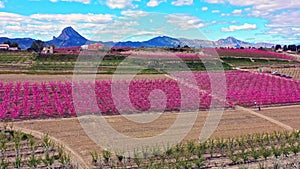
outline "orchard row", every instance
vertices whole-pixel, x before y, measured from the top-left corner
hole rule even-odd
[[[126,113],[154,112],[175,111],[196,111],[199,109],[208,109],[212,106],[217,107],[233,107],[234,105],[253,106],[255,102],[261,105],[298,103],[300,100],[300,82],[296,80],[283,78],[262,73],[257,73],[238,71],[230,71],[225,73],[209,73],[199,72],[191,74],[186,72],[180,72],[176,74],[176,80],[166,79],[130,80],[107,80],[92,82],[83,81],[73,82],[44,82],[40,83],[24,82],[12,83],[0,82],[0,118],[36,118],[52,116],[73,116],[80,114],[100,113],[107,115]]]

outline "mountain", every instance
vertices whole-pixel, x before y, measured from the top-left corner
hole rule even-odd
[[[46,42],[47,45],[53,45],[57,47],[64,47],[77,46],[81,46],[87,43],[88,41],[87,39],[82,36],[76,31],[71,27],[67,27],[63,29],[61,33],[56,39],[55,35],[52,40]]]
[[[178,39],[166,36],[160,36],[153,38],[147,41],[139,42],[125,41],[127,42],[119,42],[114,45],[115,46],[122,46],[139,47],[143,47],[141,46],[148,47],[177,47],[178,45],[182,45],[182,42]]]
[[[22,49],[26,49],[30,47],[31,45],[35,40],[36,39],[26,38],[15,38],[11,39],[6,37],[0,37],[0,44],[4,43],[6,41],[10,41],[11,43],[16,42],[18,43],[20,48]]]
[[[183,46],[186,45],[190,47],[198,47],[196,48],[203,47],[215,47],[215,42],[213,41],[206,40],[192,39],[180,38],[178,39],[182,42]]]
[[[134,42],[130,41],[124,42],[119,42],[114,45],[117,46],[121,46],[140,47],[144,46],[145,47],[177,47],[178,45],[183,46],[188,45],[186,46],[199,48],[200,47],[242,47],[242,46],[247,48],[250,47],[254,47],[258,48],[262,46],[263,47],[270,47],[274,46],[274,44],[266,43],[256,43],[258,44],[246,42],[237,39],[233,37],[228,37],[225,39],[221,39],[217,41],[202,40],[196,39],[178,38],[178,39],[170,37],[164,36],[159,36],[154,38],[147,41],[139,42]]]
[[[138,42],[140,41],[132,42],[134,41],[118,42],[114,42],[110,41],[108,42],[96,41],[92,41],[87,39],[81,35],[71,27],[67,27],[62,30],[61,34],[57,37],[54,36],[52,40],[44,42],[47,45],[53,45],[57,48],[66,47],[77,46],[81,46],[86,44],[97,43],[102,43],[106,46],[110,47],[115,46],[124,46],[137,48],[142,47],[177,47],[178,45],[183,46],[187,45],[187,46],[199,48],[200,47],[233,47],[242,46],[247,48],[249,46],[258,48],[262,46],[263,47],[271,47],[275,45],[273,44],[261,42],[259,43],[251,43],[242,41],[237,39],[233,37],[228,37],[224,39],[220,39],[216,41],[203,40],[199,39],[176,38],[165,36],[159,36],[146,41]],[[22,49],[26,49],[30,47],[32,43],[36,39],[26,38],[19,38],[11,39],[4,37],[0,38],[0,44],[8,40],[12,42],[17,42]]]
[[[255,43],[253,46],[257,48],[261,47],[265,47],[270,48],[273,46],[276,46],[276,44],[261,42],[257,42],[259,43]]]
[[[220,39],[217,41],[216,42],[216,46],[225,46],[232,47],[241,46],[246,47],[253,46],[253,44],[251,43],[242,41],[237,39],[233,37],[228,37],[225,39]]]
[[[163,36],[159,36],[144,42],[145,45],[143,46],[156,47],[177,47],[178,45],[182,45],[182,43],[179,39],[171,38],[173,37]]]

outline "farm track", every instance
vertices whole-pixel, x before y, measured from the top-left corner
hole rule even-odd
[[[263,108],[259,113],[263,115],[267,116],[276,120],[282,123],[287,124],[293,128],[293,129],[298,130],[300,129],[300,118],[299,113],[300,115],[299,109],[300,111],[300,105],[290,105],[292,106],[286,106],[278,107],[277,106],[276,111],[281,112],[283,113],[272,113],[274,112],[274,108],[273,107]]]
[[[8,82],[18,82],[27,81],[34,82],[53,81],[72,81],[74,75],[73,74],[67,75],[40,75],[20,74],[0,74],[0,77],[1,81]],[[146,75],[137,75],[133,78],[138,79],[149,79],[168,78],[163,74],[148,74]],[[97,74],[95,79],[98,80],[108,80],[113,78],[113,75],[101,74]],[[76,74],[77,78],[88,79],[86,78],[90,79],[94,77],[94,74],[90,75],[77,75]],[[119,75],[121,76],[117,76],[117,78],[124,79],[128,78],[128,76],[124,75]]]
[[[294,129],[290,126],[283,123],[272,118],[256,112],[246,108],[239,106],[235,106],[236,109],[245,111],[250,113],[251,114],[264,119],[269,121],[283,128],[288,131],[293,131]]]

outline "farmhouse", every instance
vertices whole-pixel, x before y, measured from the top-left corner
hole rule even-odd
[[[283,53],[283,49],[280,48],[275,51],[278,53]]]
[[[54,47],[52,46],[47,46],[49,47],[44,47],[42,51],[42,54],[53,54],[54,52]]]
[[[97,50],[102,49],[105,47],[103,46],[105,45],[101,44],[95,43],[97,44],[92,44],[88,45],[88,50]]]
[[[21,50],[17,47],[11,47],[7,44],[0,44],[0,51],[10,51],[15,52]]]
[[[8,50],[10,46],[7,44],[0,44],[0,50]]]
[[[14,51],[15,52],[21,50],[17,47],[9,47],[8,51],[9,50],[10,51]]]

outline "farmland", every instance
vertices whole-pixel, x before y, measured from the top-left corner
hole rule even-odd
[[[213,89],[221,92],[224,84],[226,88],[226,99],[224,102],[225,107],[230,108],[239,105],[250,107],[255,102],[260,105],[277,105],[295,104],[300,102],[300,83],[296,80],[281,78],[262,73],[255,73],[240,71],[231,71],[225,73],[225,77],[226,83],[222,84],[220,83],[216,86],[212,86],[211,80],[207,72],[194,73],[197,84],[200,90],[195,89],[180,83],[181,80],[190,83],[188,74],[184,72],[177,72],[180,78],[178,81],[170,79],[152,79],[148,80],[142,79],[129,81],[125,80],[108,80],[96,81],[95,84],[90,81],[68,82],[44,82],[40,83],[20,82],[15,83],[11,82],[5,83],[0,83],[1,97],[1,108],[0,114],[1,118],[24,119],[40,118],[45,116],[56,117],[72,116],[76,115],[75,108],[73,104],[77,104],[77,111],[81,114],[91,114],[100,112],[105,115],[110,115],[124,113],[151,111],[178,111],[182,109],[186,111],[194,111],[200,109],[209,109],[212,100],[219,100],[211,95]],[[164,97],[151,95],[153,90],[159,90],[164,92]],[[87,106],[93,102],[92,93],[96,93],[96,102],[98,106]],[[130,93],[129,98],[132,99],[128,102],[125,97],[128,91]],[[221,73],[215,72],[212,76],[219,77]],[[184,92],[185,98],[180,94]],[[165,98],[168,101],[164,102]],[[219,105],[224,105],[220,102]]]
[[[63,141],[67,146],[73,147],[74,151],[82,156],[90,165],[92,160],[89,153],[95,151],[101,154],[101,148],[87,137],[77,118],[72,119],[66,119],[60,120],[56,119],[48,120],[37,120],[21,122],[15,122],[16,126],[40,131],[51,135]],[[285,130],[276,125],[258,117],[252,115],[244,111],[238,110],[229,110],[224,112],[224,114],[217,129],[211,138],[234,138],[259,133],[267,133],[271,134],[275,131],[283,131]],[[116,130],[130,136],[138,137],[153,136],[167,129],[173,122],[176,119],[177,113],[169,113],[161,116],[160,120],[141,126],[136,126],[131,124],[131,122],[119,116],[107,116],[106,119]],[[201,111],[193,128],[190,133],[186,136],[185,140],[196,140],[198,137],[208,112]],[[283,116],[282,109],[272,108],[267,109],[263,109],[261,113],[265,114],[265,111],[270,111],[275,116]],[[293,120],[290,120],[289,123],[293,122],[298,123],[297,112],[288,117]],[[288,107],[284,109],[291,112],[299,111],[299,106],[297,107]],[[299,130],[300,125],[296,126],[292,126]],[[83,142],[86,144],[81,144]],[[70,134],[75,133],[77,134]]]
[[[2,64],[0,78],[0,117],[2,121],[12,122],[16,129],[28,134],[37,132],[42,133],[37,140],[38,149],[42,150],[43,140],[52,138],[61,144],[65,145],[66,149],[55,147],[52,153],[53,163],[45,149],[37,157],[41,162],[37,165],[41,168],[52,167],[71,168],[76,165],[73,160],[77,158],[83,164],[78,167],[88,166],[88,168],[125,168],[206,168],[223,167],[227,168],[236,167],[259,168],[263,166],[271,167],[278,165],[275,161],[284,160],[282,167],[286,168],[299,163],[298,159],[300,150],[299,135],[300,124],[298,116],[300,97],[300,85],[297,68],[283,68],[287,66],[297,66],[298,62],[289,56],[272,52],[262,51],[252,49],[242,50],[220,49],[216,51],[220,55],[220,59],[210,58],[210,53],[215,51],[207,50],[203,54],[183,53],[172,54],[160,53],[132,53],[116,57],[109,56],[98,65],[99,58],[76,62],[76,56],[69,56],[65,58],[58,55],[41,58],[28,54],[9,57],[4,54],[0,56]],[[140,147],[129,158],[125,153],[106,150],[98,145],[91,139],[82,126],[84,121],[93,134],[99,132],[93,128],[95,119],[104,118],[114,130],[132,138],[147,138],[159,135],[170,128],[179,116],[188,119],[195,115],[196,119],[191,129],[183,139],[182,143],[161,149],[153,147]],[[210,109],[225,109],[216,129],[207,142],[198,142],[199,136],[210,114]],[[233,70],[238,67],[250,67],[268,67],[272,70],[294,77],[290,79],[270,74],[244,70]],[[28,165],[29,152],[25,152],[22,158],[17,155],[8,158],[9,167],[15,165],[19,160],[24,167]],[[136,119],[142,119],[149,115],[160,116],[152,122],[140,123],[132,122],[122,115]],[[88,71],[92,67],[99,71],[97,75],[80,73],[75,76],[71,74],[77,64],[80,70]],[[0,129],[4,133],[14,132],[4,127]],[[129,81],[130,73],[137,73],[133,79]],[[180,129],[188,128],[188,124],[181,124]],[[28,139],[22,139],[22,145],[28,144]],[[10,64],[17,69],[12,71]],[[70,155],[64,153],[71,149]],[[114,74],[117,69],[122,73]],[[187,65],[188,70],[180,65]],[[138,72],[141,67],[146,70]],[[35,134],[27,136],[36,138]],[[64,152],[62,157],[58,152]],[[132,58],[126,60],[130,54]],[[60,167],[65,164],[69,167]],[[224,73],[220,67],[224,67]],[[216,61],[221,64],[215,65]],[[261,108],[259,112],[257,105]],[[8,152],[14,151],[10,148]]]
[[[0,135],[1,141],[1,155],[0,164],[1,168],[47,168],[51,167],[60,168],[77,168],[77,164],[71,163],[71,157],[68,153],[64,152],[64,145],[57,144],[51,140],[47,134],[42,135],[39,139],[30,134],[23,133],[19,130],[14,130],[13,124],[9,124],[5,123],[7,124],[3,124]]]
[[[135,73],[140,67],[147,68],[141,72],[143,73],[152,74],[165,73],[171,71],[179,71],[187,68],[192,71],[205,71],[209,65],[212,65],[217,62],[221,63],[224,70],[231,70],[237,67],[244,68],[256,68],[264,66],[271,66],[282,67],[288,65],[298,65],[299,63],[291,56],[283,54],[278,54],[274,52],[252,49],[204,49],[195,53],[180,52],[174,53],[160,49],[159,51],[152,52],[145,49],[141,51],[117,52],[112,53],[103,51],[99,53],[93,53],[83,52],[79,55],[69,54],[48,54],[38,55],[27,52],[14,53],[12,52],[0,52],[0,73],[15,73],[38,74],[72,74],[75,67],[76,68],[86,72],[92,71],[89,69],[97,70],[97,74],[113,74],[117,68],[123,68],[122,73]]]

